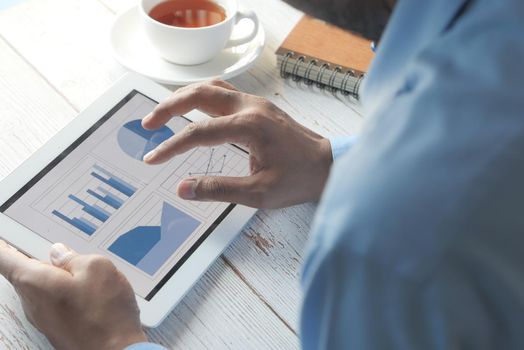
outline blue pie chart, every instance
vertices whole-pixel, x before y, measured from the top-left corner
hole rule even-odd
[[[174,135],[173,131],[169,127],[164,126],[156,130],[147,130],[142,127],[141,120],[133,120],[123,125],[118,132],[117,138],[120,148],[129,156],[135,159],[142,161],[144,156],[163,142]]]

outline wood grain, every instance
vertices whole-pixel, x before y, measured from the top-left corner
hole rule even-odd
[[[52,348],[47,339],[28,322],[25,317],[18,297],[12,287],[2,278],[0,281],[0,349],[25,349],[29,350],[38,349],[48,349]]]
[[[179,349],[198,349],[202,348],[221,349],[292,349],[298,347],[298,339],[292,331],[285,327],[267,305],[261,302],[259,298],[249,290],[245,288],[245,284],[222,260],[218,260],[206,274],[194,287],[161,326],[148,332],[150,338],[166,346]]]
[[[48,85],[46,81],[9,47],[5,41],[0,37],[0,56],[2,60],[0,67],[0,119],[0,179],[5,176],[28,157],[73,117],[76,113],[68,103],[55,91]],[[28,323],[21,308],[18,297],[7,281],[0,277],[0,349],[46,349],[50,347],[46,339],[33,327]]]
[[[114,15],[97,1],[40,0],[42,1],[29,0],[0,13],[0,35],[16,49],[56,90],[61,92],[76,110],[82,110],[97,97],[126,71],[112,59],[108,35]]]
[[[238,239],[224,254],[226,261],[263,301],[269,305],[288,327],[298,334],[298,320],[301,295],[299,283],[299,277],[304,256],[310,226],[315,210],[315,206],[311,204],[306,204],[281,210],[266,210],[260,211]]]
[[[2,60],[0,67],[0,114],[0,148],[1,152],[0,171],[0,177],[3,177],[24,161],[76,115],[76,111],[57,92],[50,88],[46,81],[26,62],[18,55],[11,48],[0,36],[0,49]]]
[[[149,331],[150,338],[169,347],[189,349],[211,348],[296,349],[298,340],[295,334],[285,326],[271,308],[254,294],[251,288],[242,281],[235,271],[219,259],[165,322],[157,329]],[[21,145],[27,146],[21,158],[28,156],[45,142],[45,135],[52,135],[76,114],[75,110],[57,93],[0,38],[0,52],[7,63],[0,66],[0,87],[3,91],[7,90],[10,94],[0,94],[1,120],[4,126],[10,126],[1,129],[0,139],[4,150],[24,149]],[[26,321],[17,296],[6,280],[0,277],[0,344],[9,349],[45,349],[51,347],[43,336]],[[13,168],[9,165],[21,163],[16,152],[2,152],[0,161],[3,177]],[[47,125],[50,120],[56,121]]]
[[[2,149],[0,159],[0,176],[8,173],[126,71],[112,59],[108,43],[108,32],[115,14],[131,6],[128,0],[29,0],[0,13],[0,53],[5,68],[0,68],[0,88],[8,93],[0,97],[0,145]],[[310,225],[315,209],[313,203],[279,210],[264,210],[259,212],[238,238],[160,327],[148,332],[151,338],[169,347],[189,349],[217,348],[268,349],[289,349],[298,347],[297,324],[300,299],[299,276]],[[278,74],[274,52],[302,14],[280,1],[241,0],[242,6],[255,9],[267,33],[267,45],[261,57],[252,69],[231,81],[241,89],[267,98],[289,113],[299,122],[325,136],[350,134],[359,130],[362,120],[355,102],[281,79]],[[26,344],[31,348],[48,348],[47,344],[40,334],[26,324],[13,293],[4,281],[0,285],[0,328],[9,344]]]

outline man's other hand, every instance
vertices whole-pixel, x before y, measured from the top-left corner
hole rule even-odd
[[[250,175],[246,177],[195,177],[184,179],[178,186],[177,192],[183,199],[222,201],[243,204],[253,207],[282,207],[309,201],[318,200],[326,182],[332,160],[330,144],[328,140],[299,124],[269,101],[263,98],[243,93],[225,81],[214,81],[207,83],[190,85],[178,90],[167,100],[161,103],[142,122],[144,128],[152,130],[160,128],[174,116],[180,116],[195,108],[216,118],[207,121],[191,123],[184,129],[160,145],[144,157],[145,162],[151,164],[163,163],[173,157],[200,146],[213,146],[225,143],[235,143],[248,148],[250,157]]]
[[[48,338],[52,345],[58,349],[98,349],[103,350],[122,349],[131,344],[147,340],[141,327],[138,308],[130,284],[108,259],[93,255],[79,255],[60,243],[54,245],[51,251],[52,265],[29,258],[0,240],[0,273],[12,284],[19,295],[27,319]]]

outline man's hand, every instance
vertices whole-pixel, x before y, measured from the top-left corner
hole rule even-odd
[[[214,81],[209,83],[191,85],[178,90],[167,100],[161,103],[143,121],[143,127],[150,130],[158,129],[174,116],[179,116],[196,109],[215,117],[209,121],[192,123],[144,157],[145,163],[156,164],[164,162],[195,147],[234,143],[248,147],[250,154],[250,177],[194,177],[183,180],[178,186],[177,193],[184,199],[224,201],[248,205],[254,207],[281,207],[309,201],[318,200],[326,182],[332,160],[330,144],[328,140],[302,126],[273,104],[265,99],[240,92],[233,86],[223,81]]]
[[[146,341],[139,319],[139,312],[133,292],[127,280],[110,261],[103,257],[91,255],[79,255],[59,243],[54,245],[51,252],[52,265],[29,258],[0,240],[0,273],[9,280],[19,294],[27,319],[47,337],[53,346],[58,349],[116,349],[120,350],[131,344]]]

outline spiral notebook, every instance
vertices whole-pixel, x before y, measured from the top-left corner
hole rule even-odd
[[[296,81],[302,81],[307,85],[315,84],[320,88],[326,88],[359,98],[359,88],[374,54],[371,48],[371,42],[357,35],[308,16],[303,16],[276,52],[278,66],[280,70],[280,75],[284,78],[290,78]]]

